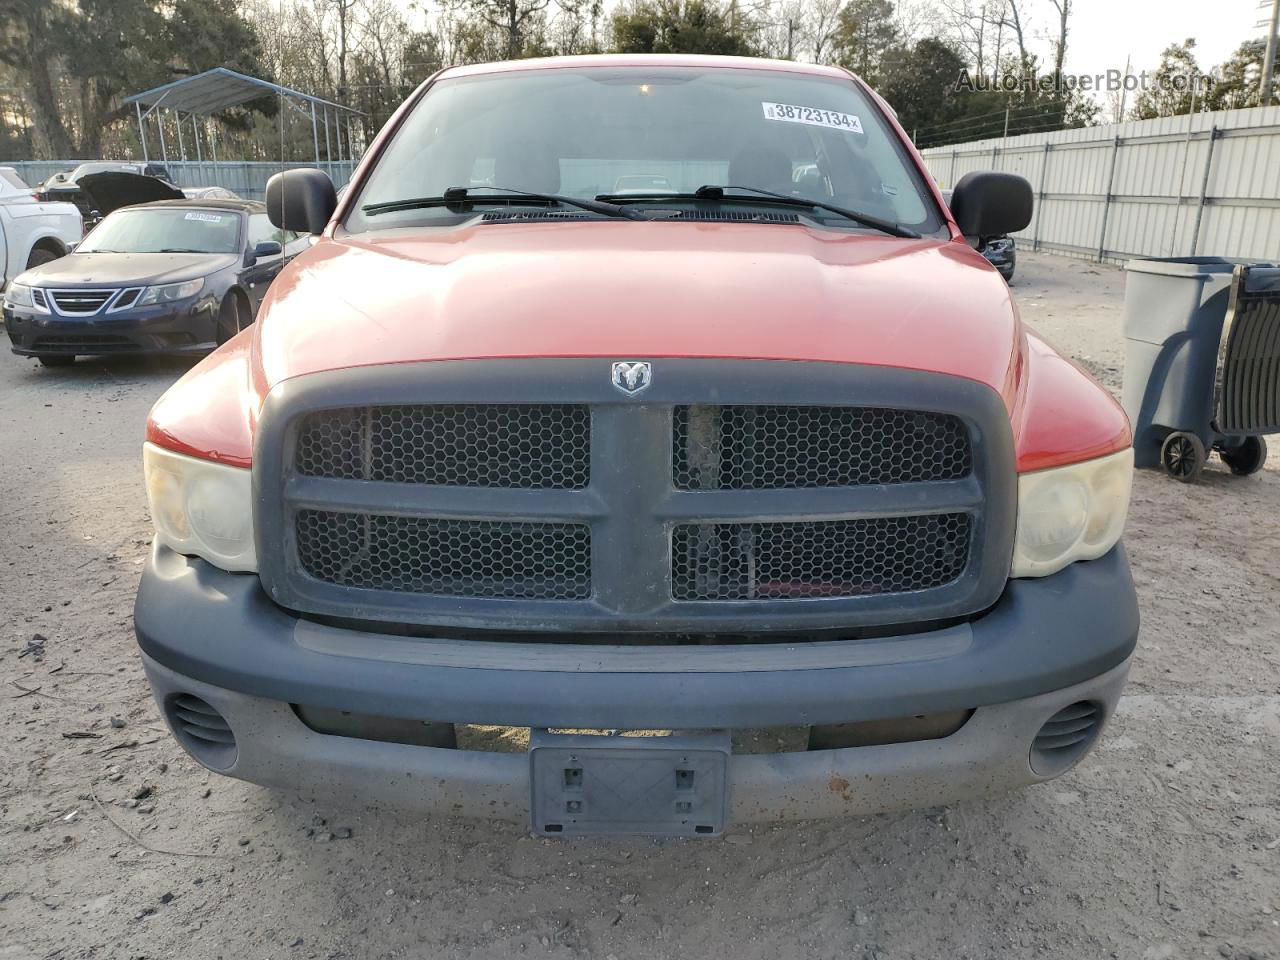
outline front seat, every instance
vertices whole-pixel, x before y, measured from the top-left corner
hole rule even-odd
[[[743,146],[730,161],[727,184],[733,186],[754,187],[778,193],[791,194],[795,188],[792,179],[793,168],[790,158],[780,149],[771,145],[755,142]]]

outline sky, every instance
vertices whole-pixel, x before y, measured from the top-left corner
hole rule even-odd
[[[1066,71],[1075,74],[1097,74],[1111,68],[1123,70],[1127,56],[1132,56],[1133,73],[1154,69],[1159,61],[1161,51],[1170,44],[1193,36],[1197,42],[1197,59],[1203,69],[1222,63],[1245,40],[1262,37],[1266,32],[1255,25],[1266,14],[1259,6],[1259,0],[1216,0],[1211,4],[1195,0],[1075,0],[1068,42]],[[1054,13],[1048,3],[1035,2],[1036,28],[1047,30],[1050,26],[1047,15]]]

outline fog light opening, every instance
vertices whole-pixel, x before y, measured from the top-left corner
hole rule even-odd
[[[1086,701],[1080,701],[1062,709],[1048,719],[1037,734],[1031,748],[1029,759],[1032,770],[1040,777],[1053,777],[1062,774],[1076,764],[1092,746],[1101,730],[1104,712],[1100,704]]]
[[[234,766],[238,755],[236,739],[227,720],[208,702],[192,694],[182,693],[168,698],[165,707],[167,718],[177,738],[192,756],[204,765],[216,770],[226,770]]]

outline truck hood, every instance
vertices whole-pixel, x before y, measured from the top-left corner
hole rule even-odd
[[[177,282],[203,277],[237,263],[239,258],[232,254],[176,253],[75,253],[29,270],[24,274],[23,282],[45,287],[86,285],[125,286]]]
[[[252,372],[260,394],[283,380],[324,370],[374,364],[472,358],[581,357],[648,359],[679,356],[823,361],[903,367],[947,373],[986,383],[1010,400],[1010,383],[1025,340],[1007,286],[985,260],[963,243],[930,239],[911,240],[787,225],[669,222],[583,221],[400,230],[322,240],[287,267],[273,285],[254,336]]]

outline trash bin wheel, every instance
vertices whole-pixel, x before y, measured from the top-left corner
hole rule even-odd
[[[1183,483],[1194,483],[1200,475],[1207,459],[1207,453],[1203,442],[1194,434],[1183,432],[1174,432],[1167,436],[1161,448],[1161,463],[1166,473],[1171,477]]]
[[[1268,450],[1264,438],[1255,436],[1250,436],[1245,438],[1244,442],[1233,449],[1220,451],[1220,457],[1235,476],[1248,476],[1260,470],[1266,461]]]

